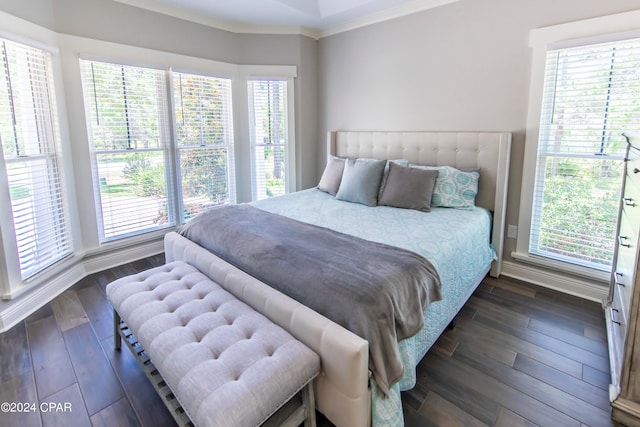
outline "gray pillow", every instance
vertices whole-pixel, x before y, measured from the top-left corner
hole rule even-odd
[[[387,160],[387,162],[384,169],[379,191],[378,195],[378,199],[380,199],[383,190],[386,183],[389,171],[389,165],[391,162],[399,164],[403,166],[409,166],[409,161],[407,160],[402,159],[398,159],[396,160]]]
[[[335,196],[339,189],[343,174],[345,163],[345,159],[341,159],[333,156],[331,156],[328,161],[318,185],[317,188],[334,196]]]
[[[376,206],[379,188],[386,161],[384,160],[362,159],[347,159],[345,165],[341,183],[338,191],[336,195],[336,199],[352,202],[364,204],[368,206]]]
[[[379,201],[379,205],[390,206],[394,207],[412,209],[429,212],[430,210],[432,194],[438,173],[438,170],[428,170],[402,166],[396,163],[391,162],[389,166],[389,172],[386,183]]]

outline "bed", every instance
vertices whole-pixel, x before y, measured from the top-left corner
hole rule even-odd
[[[416,335],[400,341],[398,345],[404,367],[404,376],[385,393],[381,393],[375,381],[371,379],[368,359],[369,343],[351,332],[234,267],[187,239],[174,233],[166,239],[165,249],[168,261],[180,259],[190,262],[226,287],[233,293],[283,327],[320,354],[323,370],[317,382],[317,408],[338,426],[399,425],[403,423],[400,391],[412,388],[415,384],[415,367],[487,273],[496,276],[500,275],[511,136],[507,133],[436,132],[331,132],[328,136],[328,154],[339,157],[379,159],[403,159],[415,165],[450,166],[460,169],[474,169],[480,172],[478,191],[475,201],[477,208],[469,209],[434,208],[428,214],[414,210],[380,206],[372,207],[338,200],[330,194],[314,189],[252,203],[259,209],[368,240],[405,249],[423,256],[431,262],[438,272],[442,283],[442,301],[430,303],[423,313],[425,325]],[[444,227],[422,222],[426,219],[451,225]]]

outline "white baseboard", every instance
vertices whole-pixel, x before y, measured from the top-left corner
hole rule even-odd
[[[164,252],[163,239],[140,243],[134,246],[115,249],[110,251],[87,257],[83,262],[87,275],[112,268],[121,265]]]
[[[71,267],[44,284],[36,287],[31,292],[26,292],[14,300],[3,302],[0,314],[0,332],[4,332],[10,329],[70,287],[86,276],[83,264],[79,263]]]
[[[46,282],[33,286],[32,290],[26,291],[14,300],[0,302],[0,333],[7,331],[60,294],[88,275],[97,272],[163,252],[163,241],[161,240],[148,241],[131,247],[123,248],[85,257],[79,262],[64,270]]]
[[[509,261],[503,261],[502,266],[502,274],[506,276],[565,293],[589,300],[602,303],[608,298],[608,289],[606,285],[600,284],[589,280],[571,276],[558,272],[542,269],[531,265]]]

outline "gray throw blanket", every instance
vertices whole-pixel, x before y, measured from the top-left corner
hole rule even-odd
[[[182,235],[240,269],[293,298],[365,339],[369,342],[369,365],[378,386],[386,396],[390,386],[403,377],[403,367],[397,342],[417,333],[424,326],[423,311],[429,303],[441,299],[439,275],[431,263],[415,253],[388,245],[372,242],[261,210],[250,205],[242,204],[214,208],[191,219],[181,230]]]

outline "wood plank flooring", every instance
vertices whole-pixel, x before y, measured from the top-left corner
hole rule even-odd
[[[604,427],[616,425],[611,421],[608,398],[609,370],[605,328],[602,308],[598,304],[505,278],[486,278],[459,314],[455,329],[445,332],[417,368],[417,385],[402,396],[406,425],[423,427],[540,426]],[[0,402],[70,404],[71,410],[32,411],[20,413],[0,412],[0,426],[136,426],[153,427],[174,425],[172,419],[129,351],[114,352],[112,338],[112,311],[103,289],[114,279],[163,263],[162,255],[131,263],[89,276],[10,330],[0,335]],[[320,414],[318,424],[325,427],[332,425]]]

